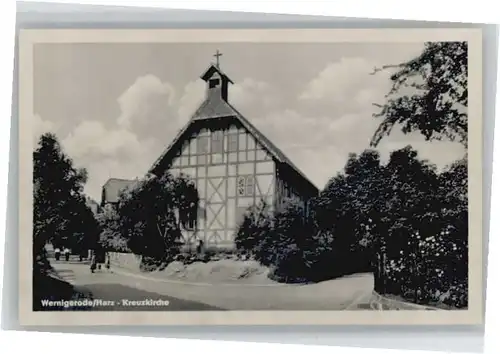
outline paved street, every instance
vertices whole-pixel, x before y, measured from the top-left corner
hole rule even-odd
[[[95,300],[91,310],[110,311],[180,311],[193,310],[197,311],[206,310],[221,310],[221,309],[201,303],[181,299],[166,295],[164,291],[168,291],[164,284],[159,283],[142,279],[138,281],[137,279],[127,276],[103,270],[91,274],[88,262],[81,262],[72,259],[68,262],[62,261],[56,261],[52,259],[51,263],[60,276],[75,287],[75,290],[83,295],[79,297]],[[151,301],[156,301],[156,304],[151,304]]]
[[[91,274],[88,262],[80,262],[75,258],[68,262],[51,260],[51,264],[63,280],[74,286],[73,298],[82,301],[64,309],[69,310],[115,311],[172,311],[233,310],[345,310],[349,311],[364,310],[411,310],[424,309],[424,307],[404,302],[391,300],[372,293],[373,287],[373,277],[368,274],[357,274],[317,284],[302,286],[287,285],[279,286],[240,285],[191,283],[174,281],[150,274],[115,268],[110,271],[103,269]],[[47,311],[50,307],[44,307]]]
[[[360,310],[374,308],[370,305],[373,289],[373,276],[369,274],[356,274],[316,284],[304,285],[213,284],[201,283],[193,283],[171,280],[159,274],[151,274],[117,268],[112,268],[111,272],[105,269],[91,273],[88,263],[79,261],[75,258],[68,262],[51,259],[51,263],[60,276],[75,287],[81,298],[92,299],[96,301],[93,306],[83,308],[88,310],[115,311],[174,311],[227,310]],[[164,302],[152,304],[149,302],[133,303],[144,300],[160,300]]]

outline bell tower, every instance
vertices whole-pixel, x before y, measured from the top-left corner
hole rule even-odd
[[[208,100],[217,99],[221,99],[226,102],[228,102],[228,87],[230,83],[233,84],[233,81],[225,74],[224,74],[220,68],[219,57],[223,55],[217,50],[214,56],[216,59],[216,63],[211,65],[205,72],[201,77],[207,84],[206,89],[206,95]]]

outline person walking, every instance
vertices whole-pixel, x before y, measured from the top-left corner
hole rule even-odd
[[[71,252],[69,248],[67,247],[65,247],[63,253],[64,251],[64,254],[66,262],[68,262],[70,257]]]
[[[199,242],[196,248],[197,258],[200,260],[204,260],[205,258],[205,249],[203,240],[199,240]]]
[[[105,257],[106,261],[105,266],[108,271],[110,271],[110,256],[109,252],[105,252]]]
[[[97,245],[93,251],[92,259],[91,264],[91,271],[93,274],[95,270],[101,270],[102,265],[106,263],[106,253],[102,245]]]
[[[56,247],[54,250],[54,254],[56,262],[57,261],[59,261],[61,253],[61,251],[59,247]]]
[[[95,250],[88,250],[91,252],[90,257],[90,267],[91,273],[94,273],[97,267],[96,257]]]

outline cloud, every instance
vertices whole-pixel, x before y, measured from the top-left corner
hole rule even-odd
[[[276,107],[280,106],[280,96],[278,90],[267,82],[256,80],[248,77],[230,87],[229,97],[229,101],[243,113],[251,112],[253,116],[262,116],[263,113],[276,108]]]
[[[137,78],[117,99],[116,103],[120,109],[120,113],[111,126],[105,126],[101,120],[90,119],[82,121],[62,140],[62,146],[78,167],[85,167],[89,174],[89,179],[85,188],[86,193],[99,200],[102,185],[111,177],[131,179],[143,176],[154,161],[160,154],[166,140],[171,138],[179,127],[178,116],[175,108],[176,102],[176,93],[172,85],[152,75],[146,75]]]
[[[40,137],[44,134],[49,132],[53,132],[54,131],[56,127],[54,123],[50,121],[43,120],[38,114],[34,114],[31,120],[32,132],[33,146],[36,146]]]
[[[357,114],[348,114],[337,119],[332,119],[327,116],[312,116],[296,110],[277,111],[257,120],[250,119],[260,131],[264,133],[273,143],[289,157],[294,164],[310,178],[312,182],[321,187],[335,174],[343,168],[350,152],[362,151],[368,144],[371,137],[372,131],[363,126],[364,116]]]
[[[114,130],[107,130],[100,121],[83,121],[64,139],[65,147],[70,155],[94,159],[104,159],[124,157],[134,155],[136,151],[140,150],[142,146],[136,135],[129,131],[122,128]]]
[[[284,90],[266,82],[247,77],[229,88],[229,101],[269,138],[319,187],[323,187],[326,182],[344,167],[349,153],[359,153],[369,147],[369,142],[380,121],[371,117],[375,111],[374,102],[382,102],[390,84],[388,73],[370,74],[378,62],[360,57],[352,57],[329,63],[305,84],[294,99],[284,98]],[[132,178],[142,176],[189,119],[205,96],[206,83],[199,79],[178,87],[153,75],[143,75],[134,80],[116,100],[120,112],[110,127],[95,118],[79,123],[63,141],[63,146],[78,166],[86,167],[89,173],[89,181],[85,191],[93,197],[99,198],[102,185],[109,177]],[[378,149],[382,156],[388,156],[389,152],[410,143],[420,150],[421,156],[439,164],[446,164],[459,157],[460,149],[451,144],[428,144],[417,134],[405,135],[395,131],[391,136],[383,140]],[[53,125],[37,116],[35,126],[40,131],[53,129]]]
[[[351,57],[347,58],[342,58],[338,61],[327,64],[319,74],[306,84],[305,88],[299,95],[299,100],[305,104],[313,105],[323,110],[333,110],[338,113],[358,111],[362,111],[373,104],[381,101],[390,88],[389,73],[388,71],[379,72],[375,75],[371,75],[376,67],[381,65],[376,61],[358,57]]]
[[[140,140],[134,133],[123,128],[115,129],[108,129],[99,121],[92,121],[88,120],[81,123],[61,142],[64,149],[75,162],[76,166],[86,168],[89,174],[89,180],[85,188],[86,192],[93,197],[98,199],[103,184],[111,177],[132,179],[143,175],[153,162],[160,150],[158,145],[153,139],[145,140]]]
[[[249,116],[250,121],[269,138],[320,188],[333,176],[342,170],[350,153],[360,153],[364,150],[370,148],[369,143],[381,120],[372,116],[379,110],[372,103],[383,102],[390,87],[389,72],[382,72],[375,75],[370,75],[375,67],[381,66],[377,61],[356,57],[343,58],[337,62],[327,64],[320,72],[307,83],[295,102],[291,102],[288,109],[277,109],[261,116]],[[419,132],[404,135],[396,126],[391,135],[383,139],[377,149],[383,160],[387,160],[391,151],[398,149],[410,144],[419,151],[421,158],[426,159],[441,167],[463,156],[463,149],[460,144],[448,142],[427,142]]]
[[[126,178],[141,177],[185,124],[204,99],[205,91],[205,82],[199,80],[187,83],[182,90],[176,91],[169,82],[164,82],[152,75],[146,75],[137,78],[116,100],[121,112],[111,127],[107,127],[99,120],[85,120],[73,129],[62,142],[65,149],[78,166],[87,168],[90,177],[85,191],[95,198],[99,198],[101,187],[109,177]],[[230,90],[241,107],[250,107],[271,91],[267,84],[246,78],[240,85],[235,85],[235,91]]]
[[[119,127],[133,131],[140,137],[149,137],[152,132],[161,133],[170,126],[177,124],[177,113],[174,108],[176,96],[175,88],[168,82],[163,82],[157,77],[153,75],[146,75],[137,78],[117,99],[121,114],[115,121]]]
[[[307,84],[305,89],[302,93],[299,98],[313,100],[323,99],[328,96],[330,100],[338,101],[342,101],[347,98],[351,97],[353,93],[357,95],[359,86],[368,79],[370,74],[376,65],[372,62],[364,58],[352,57],[354,58],[341,58],[340,61],[327,64],[325,68],[312,80]]]
[[[117,120],[120,125],[124,127],[128,127],[137,120],[139,115],[148,113],[151,109],[150,104],[155,98],[159,98],[168,105],[171,105],[175,97],[175,89],[168,83],[164,83],[154,75],[148,75],[137,78],[136,81],[117,99],[122,112],[121,116]]]
[[[194,113],[195,111],[203,101],[205,97],[205,90],[206,86],[204,81],[200,80],[198,80],[187,83],[183,89],[183,93],[179,100],[177,104],[177,111],[180,122],[186,123]]]

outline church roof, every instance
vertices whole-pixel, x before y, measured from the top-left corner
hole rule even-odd
[[[131,180],[115,178],[111,178],[102,186],[103,194],[103,198],[102,203],[116,203],[119,199],[120,193],[128,188],[133,186],[138,180]]]
[[[288,166],[307,183],[317,191],[317,188],[284,153],[263,134],[258,129],[227,101],[227,97],[220,94],[207,94],[206,98],[192,116],[189,122],[180,130],[175,138],[167,147],[160,157],[155,161],[149,172],[155,174],[160,168],[166,168],[169,163],[175,155],[173,149],[179,142],[184,140],[185,136],[190,128],[201,123],[211,119],[231,118],[235,118],[278,162]],[[233,83],[226,74],[222,71],[218,65],[213,64],[200,76],[204,81],[208,81],[216,71],[220,76],[225,78],[223,85],[227,91],[227,82]]]
[[[210,98],[206,98],[200,106],[195,112],[192,116],[193,120],[201,119],[216,118],[240,115],[229,103],[223,100],[221,96],[211,96]]]
[[[215,99],[211,98],[204,101],[193,115],[191,119],[178,133],[171,143],[167,147],[160,157],[154,163],[149,172],[154,173],[153,171],[166,159],[170,159],[169,153],[176,144],[181,140],[187,131],[195,122],[208,119],[228,117],[235,117],[257,140],[273,157],[281,163],[288,165],[315,188],[317,188],[293,162],[270,140],[236,109],[229,103],[220,98]]]
[[[234,84],[234,82],[221,70],[219,66],[212,64],[207,68],[207,70],[199,77],[202,79],[205,81],[206,81],[211,77],[213,76],[214,72],[220,73],[218,74],[223,77],[224,77],[232,84]]]

